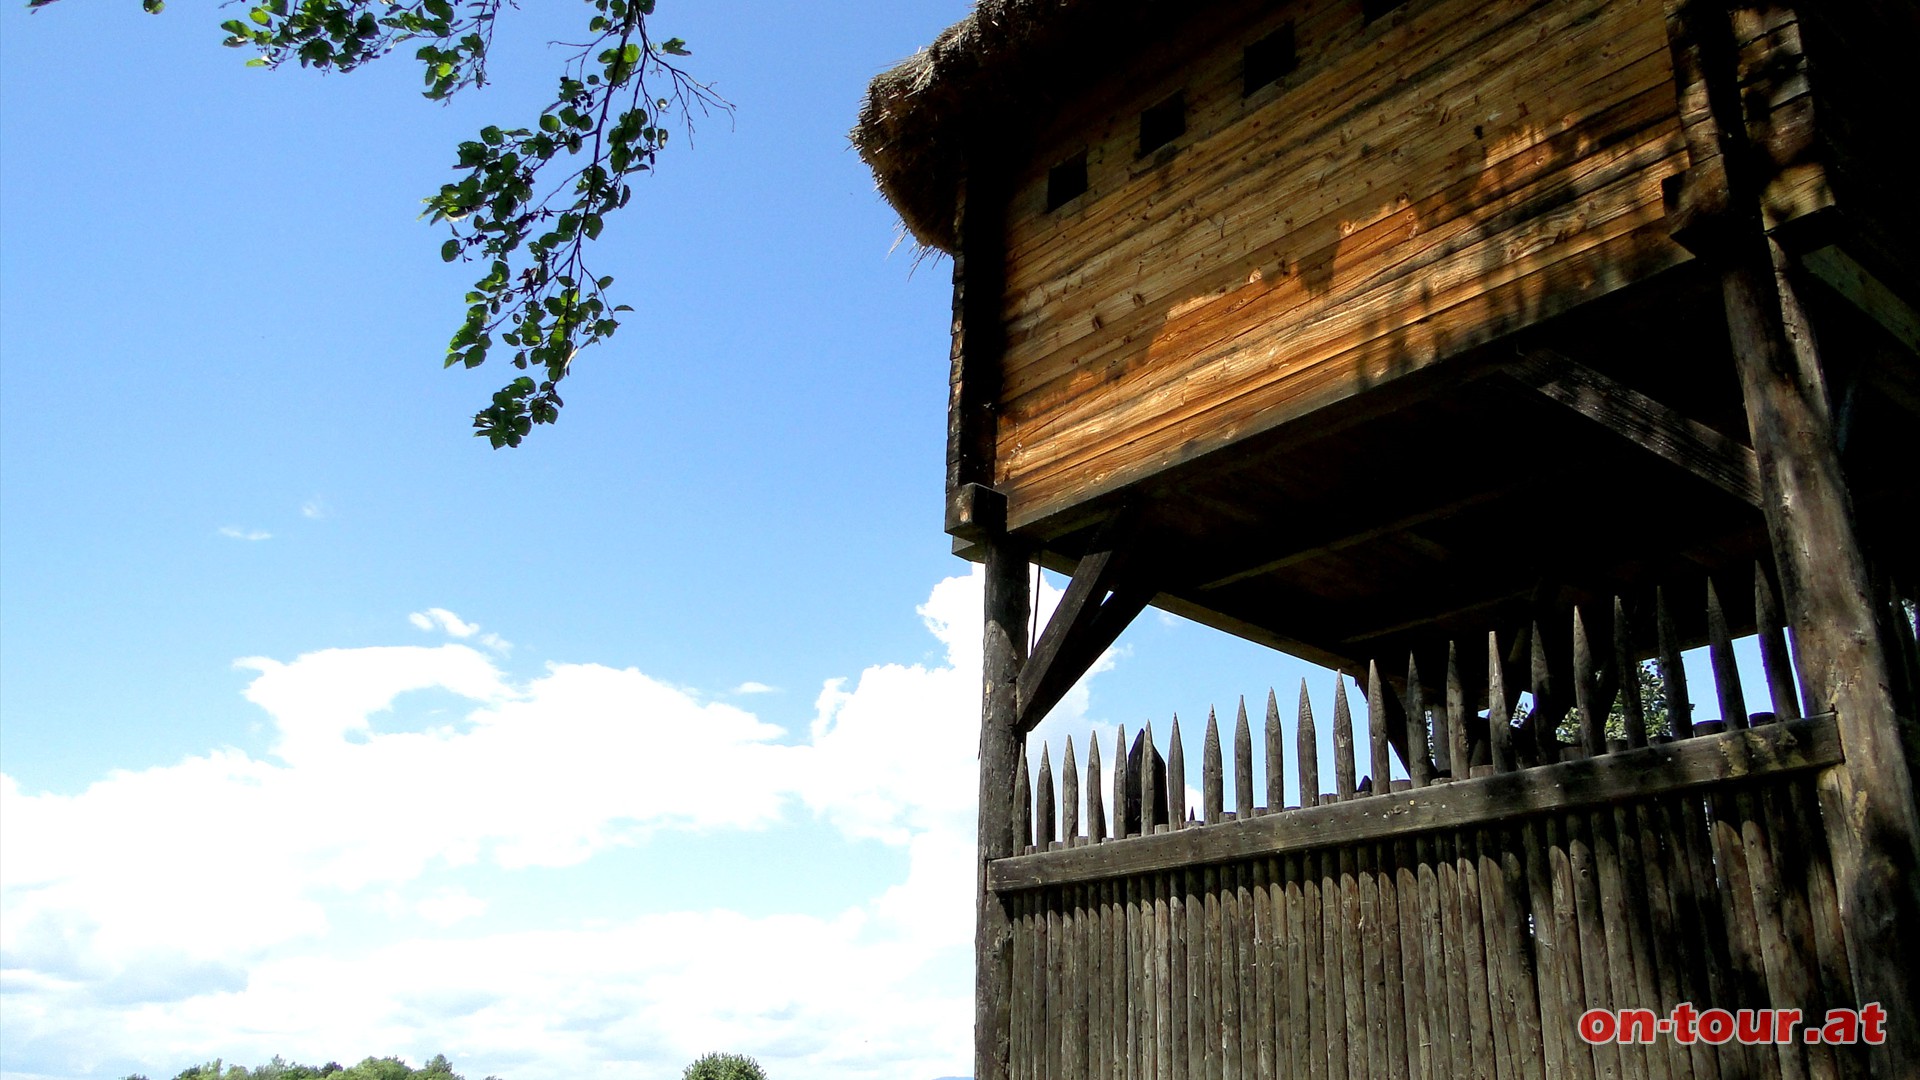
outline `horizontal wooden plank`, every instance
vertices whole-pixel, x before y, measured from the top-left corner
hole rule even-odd
[[[1747,781],[1834,764],[1844,760],[1835,719],[1831,715],[1698,737],[1610,755],[1377,796],[1130,839],[995,860],[988,867],[989,888],[1002,892],[1097,880],[1240,859],[1284,855],[1312,849],[1389,840],[1442,829],[1478,826],[1532,815],[1558,813],[1649,798],[1731,781]]]

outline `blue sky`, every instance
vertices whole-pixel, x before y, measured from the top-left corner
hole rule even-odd
[[[418,200],[445,179],[453,145],[486,123],[530,119],[547,94],[579,4],[532,4],[503,24],[492,88],[444,108],[423,102],[405,58],[345,78],[250,70],[217,43],[220,6],[179,0],[154,19],[129,0],[69,0],[31,17],[17,0],[0,9],[0,823],[0,1073],[9,1078],[168,1076],[194,1061],[450,1054],[469,1077],[668,1077],[707,1049],[756,1054],[777,1079],[960,1076],[970,1067],[971,868],[980,585],[941,533],[949,264],[916,258],[846,140],[864,83],[965,13],[963,0],[662,5],[655,26],[692,42],[695,71],[738,107],[677,146],[607,233],[601,265],[636,311],[612,343],[580,358],[561,422],[512,452],[491,452],[466,426],[504,372],[443,373],[439,361],[469,270],[443,265]],[[1306,665],[1176,619],[1148,613],[1043,729],[1043,737],[1189,715],[1276,687],[1289,703]]]
[[[445,178],[452,146],[483,124],[531,117],[553,79],[575,4],[509,13],[490,89],[446,108],[423,103],[405,58],[345,78],[250,70],[218,43],[219,5],[176,2],[158,19],[130,4],[67,1],[42,13],[0,9],[0,567],[5,908],[0,1067],[7,1077],[169,1075],[192,1061],[450,1054],[470,1076],[668,1076],[709,1048],[754,1053],[779,1077],[937,1077],[969,1071],[970,878],[979,585],[940,532],[949,264],[916,258],[846,140],[865,82],[966,12],[962,2],[662,6],[656,25],[691,41],[696,67],[738,110],[704,120],[608,231],[602,265],[637,311],[610,345],[581,357],[561,423],[508,453],[469,436],[466,418],[506,376],[439,369],[467,270],[443,265],[418,201]],[[1147,617],[1050,727],[1159,720],[1296,678],[1301,665],[1186,623]]]

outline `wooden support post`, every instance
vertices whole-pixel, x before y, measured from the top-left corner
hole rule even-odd
[[[1845,762],[1821,772],[1819,783],[1857,1003],[1879,1002],[1889,1016],[1907,1018],[1890,1025],[1887,1044],[1869,1057],[1876,1076],[1920,1076],[1920,1026],[1911,1021],[1920,1005],[1920,977],[1911,961],[1920,947],[1920,819],[1908,755],[1892,698],[1888,645],[1875,618],[1874,598],[1834,434],[1821,357],[1797,293],[1797,271],[1764,228],[1760,205],[1765,157],[1750,146],[1738,81],[1733,31],[1724,5],[1695,0],[1669,0],[1669,26],[1688,148],[1695,161],[1677,196],[1676,238],[1719,270],[1734,359],[1761,481],[1761,503],[1796,646],[1806,712],[1834,711],[1845,752]]]
[[[1018,731],[1016,689],[1019,672],[1026,658],[1028,623],[1031,598],[1028,551],[1002,532],[994,532],[986,542],[985,624],[983,647],[983,699],[979,751],[975,1036],[975,1077],[979,1080],[1008,1080],[1010,1064],[1010,996],[1013,976],[1011,919],[1004,901],[988,888],[987,869],[991,860],[1016,855],[1011,794],[1015,789],[1015,772],[1021,757],[1022,732]]]

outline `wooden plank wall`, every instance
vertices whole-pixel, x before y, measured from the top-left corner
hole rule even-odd
[[[1064,117],[1015,186],[1008,216],[1004,375],[999,393],[994,484],[1009,495],[1014,526],[1207,451],[1441,357],[1480,344],[1687,258],[1666,236],[1660,183],[1686,166],[1660,0],[1416,0],[1372,23],[1362,19],[1360,0],[1305,0],[1206,19],[1209,44],[1164,47],[1085,95],[1106,113]],[[1278,83],[1242,97],[1241,55],[1246,44],[1290,21],[1301,66]],[[1187,133],[1170,149],[1136,159],[1140,110],[1179,89],[1187,101]],[[1089,191],[1055,211],[1046,210],[1047,168],[1083,148],[1087,154]]]
[[[1264,735],[1256,740],[1243,706],[1233,723],[1231,760],[1211,715],[1203,741],[1200,797],[1190,818],[1177,720],[1167,739],[1165,784],[1117,739],[1109,816],[1098,741],[1088,745],[1083,821],[1079,758],[1067,744],[1057,804],[1050,748],[1042,748],[1038,782],[1013,794],[1027,852],[988,868],[1013,918],[1012,1076],[1025,1078],[1514,1077],[1829,1077],[1864,1074],[1858,1051],[1819,1045],[1587,1045],[1575,1024],[1586,1008],[1800,1008],[1813,1018],[1853,1001],[1842,927],[1813,777],[1840,757],[1832,717],[1802,719],[1776,609],[1764,574],[1755,581],[1762,658],[1773,709],[1749,714],[1717,596],[1708,590],[1710,648],[1722,720],[1649,731],[1632,680],[1608,679],[1580,615],[1574,615],[1575,744],[1550,751],[1556,762],[1527,767],[1514,750],[1522,729],[1508,725],[1501,649],[1489,665],[1491,765],[1451,771],[1474,754],[1463,674],[1449,662],[1443,698],[1426,707],[1417,674],[1399,694],[1372,673],[1373,718],[1400,707],[1410,719],[1408,780],[1360,785],[1352,717],[1340,692],[1324,735],[1303,691],[1291,742],[1270,693]],[[1367,756],[1374,777],[1389,773],[1385,725],[1374,721]],[[1605,716],[1618,697],[1626,738],[1610,740],[1587,717]],[[1676,719],[1690,715],[1684,673],[1663,688]],[[1281,781],[1289,753],[1301,766],[1290,806]],[[1176,809],[1165,825],[1140,829],[1155,803]],[[1331,744],[1333,789],[1323,792],[1318,763]],[[1255,747],[1265,760],[1264,791],[1253,790]],[[1533,692],[1551,705],[1553,690],[1536,678]]]

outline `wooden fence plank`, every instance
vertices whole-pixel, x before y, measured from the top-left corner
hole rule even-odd
[[[1096,843],[1104,841],[1107,837],[1102,784],[1102,764],[1100,754],[1100,740],[1096,734],[1088,740],[1087,770],[1086,781],[1087,785],[1088,835],[1090,842]]]
[[[1126,818],[1126,774],[1128,770],[1127,742],[1125,736],[1125,725],[1117,726],[1116,736],[1112,787],[1112,822],[1111,835],[1118,840],[1129,836]]]
[[[1070,846],[1080,837],[1080,800],[1078,768],[1072,738],[1069,734],[1064,743],[1061,791],[1062,840]]]
[[[1802,715],[1794,675],[1788,653],[1784,631],[1784,622],[1775,590],[1764,565],[1755,563],[1755,605],[1758,641],[1774,713],[1782,720],[1798,719]]]
[[[1266,808],[1269,813],[1276,813],[1286,808],[1284,783],[1285,761],[1284,741],[1279,711],[1274,690],[1270,688],[1267,697],[1264,738],[1266,781]]]
[[[1495,1052],[1489,991],[1492,980],[1484,936],[1483,905],[1474,832],[1460,831],[1452,837],[1456,881],[1459,889],[1461,949],[1465,967],[1467,1022],[1476,1069],[1481,1077],[1497,1077],[1501,1071]]]
[[[1336,675],[1336,690],[1334,698],[1333,735],[1334,763],[1336,783],[1335,794],[1340,801],[1352,800],[1356,792],[1356,770],[1355,749],[1351,717],[1345,686],[1344,677]]]
[[[1395,841],[1394,885],[1402,962],[1402,1002],[1407,1048],[1407,1076],[1434,1076],[1429,1059],[1435,1048],[1435,1039],[1427,1015],[1429,997],[1433,993],[1424,961],[1426,952],[1421,916],[1421,899],[1415,843],[1404,836]]]
[[[1204,736],[1203,755],[1203,800],[1202,819],[1207,826],[1220,823],[1224,807],[1222,754],[1216,715],[1210,707]]]
[[[1351,1077],[1369,1077],[1365,1020],[1364,962],[1362,952],[1362,927],[1357,873],[1357,853],[1354,845],[1344,845],[1336,851],[1335,862],[1338,879],[1339,913],[1339,969],[1343,987],[1344,1020],[1343,1025],[1347,1075]]]
[[[1321,947],[1320,984],[1325,1005],[1321,1015],[1325,1042],[1326,1076],[1333,1080],[1348,1079],[1347,1004],[1343,971],[1344,957],[1342,946],[1343,909],[1340,894],[1339,854],[1331,850],[1323,850],[1317,859],[1320,894]]]
[[[1298,765],[1298,805],[1304,809],[1318,805],[1321,790],[1318,771],[1319,753],[1316,729],[1309,699],[1306,679],[1301,680],[1296,728],[1296,741]]]
[[[1384,945],[1375,850],[1373,845],[1360,845],[1354,855],[1359,918],[1355,928],[1361,962],[1361,984],[1364,1006],[1367,1075],[1374,1078],[1388,1073],[1387,1023]],[[1370,727],[1376,726],[1373,718],[1377,713],[1370,713]]]
[[[1387,1075],[1397,1075],[1407,1064],[1409,1031],[1403,971],[1403,952],[1411,944],[1402,936],[1397,889],[1397,861],[1392,844],[1377,844],[1373,846],[1374,868],[1378,893],[1379,914],[1374,934],[1381,939],[1385,997],[1382,1005],[1386,1020],[1386,1058],[1382,1067]]]
[[[1167,757],[1169,826],[1171,831],[1185,828],[1187,821],[1187,792],[1183,742],[1176,713],[1171,722]]]
[[[1672,736],[1677,739],[1693,736],[1692,710],[1678,634],[1665,594],[1664,587],[1656,587],[1655,598],[1660,668]]]

